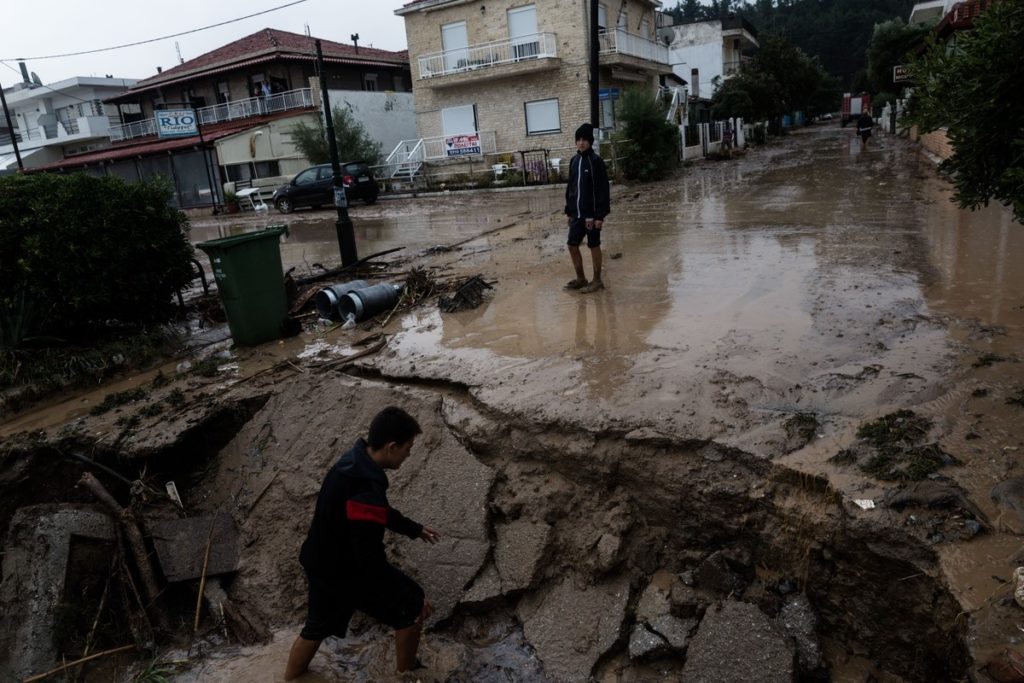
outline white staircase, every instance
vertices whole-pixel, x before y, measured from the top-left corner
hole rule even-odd
[[[423,138],[416,140],[404,140],[399,143],[386,159],[384,166],[384,174],[387,178],[412,180],[419,175],[425,160],[425,146]]]

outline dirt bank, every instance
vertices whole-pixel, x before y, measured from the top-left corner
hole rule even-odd
[[[59,458],[65,451],[86,451],[134,478],[143,463],[161,480],[176,479],[188,514],[230,512],[240,531],[240,569],[228,587],[231,599],[262,616],[278,634],[272,645],[236,650],[207,629],[213,653],[177,666],[179,680],[270,680],[302,616],[305,597],[297,554],[323,474],[383,404],[410,406],[425,426],[414,456],[394,478],[392,502],[406,514],[440,528],[446,539],[436,547],[397,541],[391,556],[421,581],[438,606],[425,647],[428,680],[740,680],[752,666],[776,679],[960,680],[972,675],[995,652],[1015,641],[1018,612],[1008,583],[1019,560],[1017,489],[1022,441],[1020,410],[1024,275],[1007,265],[1024,252],[1022,232],[998,209],[967,215],[948,205],[948,190],[910,145],[889,136],[865,153],[839,129],[812,129],[739,160],[690,168],[672,182],[615,188],[605,242],[607,290],[588,297],[560,291],[569,276],[558,192],[421,199],[365,207],[379,222],[382,249],[404,228],[422,248],[487,232],[452,251],[432,251],[413,261],[451,275],[483,273],[496,283],[494,296],[478,309],[447,315],[427,306],[388,323],[386,348],[351,365],[317,369],[320,363],[358,350],[350,344],[375,330],[308,332],[297,340],[231,355],[216,378],[182,377],[107,415],[86,415],[106,394],[82,395],[7,426],[0,481],[23,492],[0,506],[4,525],[20,504],[87,499],[71,487],[81,466]],[[899,453],[925,446],[938,454],[929,497],[885,471],[860,469],[874,455],[858,428],[901,409],[918,415],[921,433]],[[386,633],[362,623],[353,638],[333,645],[314,662],[317,680],[383,680],[391,660]],[[326,217],[294,224],[283,253],[293,266],[337,252]],[[124,419],[177,390],[187,399],[181,407],[132,421]],[[740,634],[754,635],[735,662],[723,662],[716,649]],[[28,426],[42,430],[31,437],[12,433]],[[1007,479],[997,502],[988,492]],[[149,387],[149,376],[125,382]]]

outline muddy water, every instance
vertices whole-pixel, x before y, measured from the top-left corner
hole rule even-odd
[[[433,314],[406,321],[406,331],[395,340],[396,355],[382,366],[386,373],[404,374],[412,364],[417,375],[447,376],[454,361],[458,377],[488,402],[513,411],[527,402],[547,417],[581,419],[595,426],[644,423],[678,434],[725,436],[743,433],[797,408],[842,416],[860,416],[914,394],[937,382],[950,352],[945,326],[932,322],[923,289],[931,273],[922,236],[925,220],[915,216],[915,194],[926,191],[914,151],[897,141],[863,153],[838,130],[820,129],[796,135],[787,149],[726,164],[639,192],[618,189],[603,236],[607,290],[588,297],[560,290],[572,274],[564,253],[564,228],[558,215],[532,225],[522,239],[487,253],[476,265],[500,278],[497,294],[487,308],[448,316]],[[572,397],[571,401],[553,402],[551,397]]]
[[[404,249],[403,255],[412,256],[424,249],[439,245],[449,245],[511,224],[524,215],[551,211],[562,201],[560,188],[491,194],[492,201],[481,201],[480,197],[462,193],[451,193],[416,201],[383,199],[375,206],[357,205],[350,210],[358,254],[362,256],[400,247]],[[296,267],[301,274],[317,263],[330,268],[341,264],[335,223],[338,215],[333,210],[300,210],[287,216],[273,211],[261,214],[238,214],[216,218],[201,218],[192,221],[191,240],[196,243],[258,230],[271,225],[288,224],[289,234],[282,238],[281,249],[283,268]]]
[[[478,309],[449,315],[430,307],[391,322],[389,347],[374,363],[385,376],[455,380],[498,415],[571,426],[592,434],[606,428],[654,427],[678,437],[708,438],[760,454],[805,472],[823,475],[846,497],[882,500],[885,486],[827,461],[850,442],[862,419],[909,406],[936,420],[942,446],[966,464],[945,470],[993,520],[1000,512],[987,498],[987,489],[1006,476],[1019,476],[1024,442],[1019,409],[1004,400],[1024,377],[1011,356],[1021,354],[1022,309],[1021,232],[999,208],[968,215],[948,204],[948,190],[911,146],[886,136],[865,152],[842,130],[831,128],[802,131],[785,143],[734,161],[687,171],[681,180],[642,188],[616,187],[605,239],[607,290],[588,297],[560,290],[569,276],[558,190],[392,202],[352,210],[363,254],[404,243],[412,250],[472,238],[457,252],[431,257],[431,263],[461,273],[482,273],[497,284],[493,298]],[[1020,542],[1005,530],[964,543],[938,544],[942,573],[970,618],[973,653],[982,657],[1017,634],[1013,614],[993,609],[1004,598]],[[290,635],[282,632],[268,648],[218,652],[176,680],[268,680],[285,655]],[[320,656],[317,680],[348,680],[387,668],[389,640],[381,635],[334,644]],[[333,214],[319,212],[290,215],[291,235],[283,244],[284,263],[302,268],[334,258]],[[818,436],[808,447],[782,457],[780,423],[789,416],[807,410],[822,420]],[[320,341],[309,336],[257,350],[243,367],[314,349],[319,341],[342,353],[353,335],[333,333]],[[871,663],[829,645],[834,680],[864,680]],[[192,233],[196,241],[255,227],[275,217],[247,218],[242,226],[199,223]],[[289,503],[314,493],[318,479],[307,486],[288,484]],[[528,649],[513,637],[508,670],[522,670],[515,659]],[[971,363],[984,352],[1008,358],[977,369]],[[427,647],[462,647],[433,632]],[[872,521],[890,514],[888,510],[850,512]]]

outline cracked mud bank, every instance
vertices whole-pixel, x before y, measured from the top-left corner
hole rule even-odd
[[[304,612],[305,591],[297,556],[324,473],[384,404],[405,405],[425,426],[412,458],[392,479],[391,502],[407,515],[442,530],[441,544],[391,543],[391,558],[420,580],[437,607],[425,641],[426,681],[596,680],[962,680],[976,676],[991,655],[1016,642],[1019,611],[1007,586],[1018,558],[1024,498],[1015,498],[1024,420],[1012,399],[1023,385],[1024,274],[1008,266],[1024,252],[1024,236],[1002,211],[963,214],[948,204],[948,191],[910,145],[889,136],[865,153],[840,129],[813,129],[741,159],[689,169],[673,182],[613,189],[613,212],[604,235],[607,290],[588,297],[560,291],[568,276],[559,192],[543,190],[521,197],[470,195],[377,206],[381,244],[408,228],[412,244],[434,244],[430,226],[460,226],[463,218],[487,234],[452,251],[423,255],[414,261],[453,273],[484,273],[497,283],[493,298],[476,310],[447,315],[428,307],[389,322],[385,350],[342,369],[317,370],[312,337],[237,355],[237,368],[209,381],[177,380],[190,400],[183,408],[123,431],[112,416],[80,417],[103,394],[75,397],[41,414],[19,417],[4,432],[40,427],[40,434],[7,438],[0,482],[23,489],[17,504],[86,500],[73,492],[74,467],[57,458],[63,450],[87,448],[106,463],[129,470],[141,464],[177,482],[189,512],[229,512],[240,530],[240,569],[228,588],[231,598],[262,616],[277,632],[271,645],[240,648],[211,639],[202,658],[171,652],[180,680],[275,680]],[[858,444],[857,427],[902,408],[926,418],[925,439],[951,458],[929,480],[941,495],[875,478],[834,456]],[[312,681],[389,679],[390,638],[373,624],[358,623],[352,638],[330,644],[314,661]],[[285,260],[297,265],[333,238],[316,239],[316,215],[306,215],[284,247]],[[326,340],[342,351],[366,331],[356,330]],[[0,504],[5,527],[15,508]],[[425,211],[437,218],[405,220]]]

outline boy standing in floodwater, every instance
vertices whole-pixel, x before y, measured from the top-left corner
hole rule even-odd
[[[604,219],[610,212],[609,180],[604,162],[593,150],[593,125],[584,122],[575,133],[577,153],[570,162],[569,180],[567,185],[565,213],[568,219],[569,231],[567,244],[576,277],[565,285],[566,289],[590,293],[604,288],[601,276],[602,262],[601,235]],[[592,281],[588,282],[585,276],[580,247],[585,236],[591,252],[594,273]]]
[[[385,529],[434,544],[441,538],[437,531],[408,519],[389,505],[386,495],[388,481],[385,470],[399,468],[409,456],[415,439],[422,431],[416,420],[399,407],[387,407],[371,420],[367,440],[360,439],[327,473],[319,494],[312,523],[300,553],[300,561],[306,573],[309,587],[309,603],[305,626],[291,647],[284,678],[291,681],[306,672],[323,639],[329,636],[344,637],[354,611],[358,610],[395,629],[396,664],[399,673],[420,667],[416,657],[423,622],[432,612],[432,606],[417,583],[387,561],[383,540]]]

